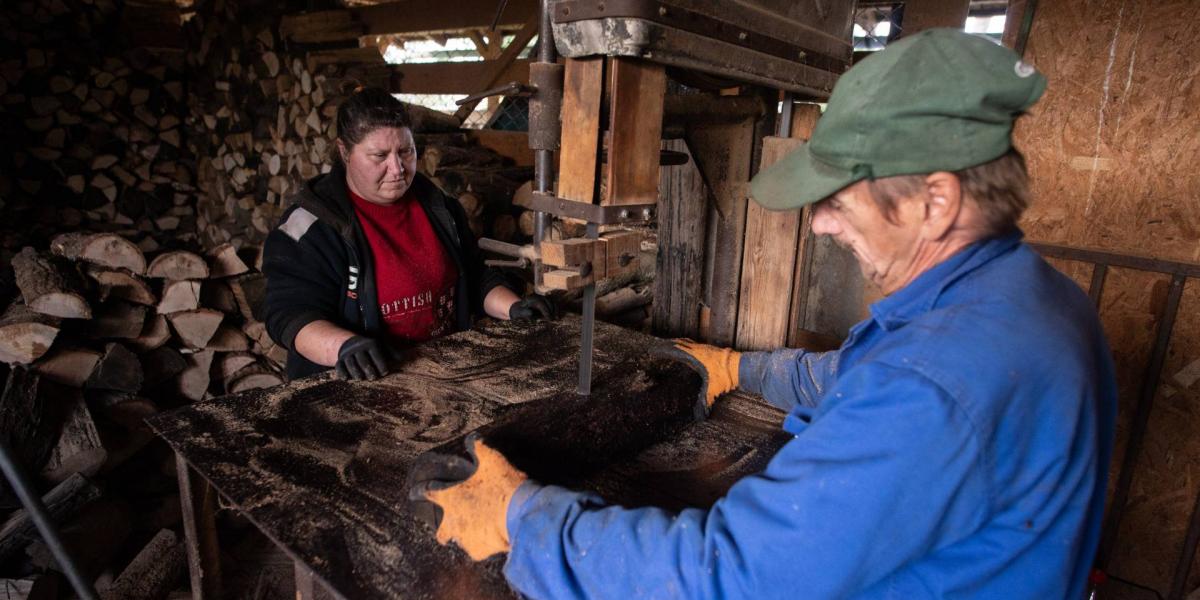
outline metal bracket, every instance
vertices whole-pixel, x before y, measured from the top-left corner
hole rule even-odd
[[[486,98],[499,95],[508,97],[519,96],[531,96],[536,90],[532,87],[516,81],[513,81],[506,84],[480,92],[471,95],[456,101],[456,105],[462,106],[468,103],[477,102]]]
[[[646,221],[653,219],[657,208],[657,204],[615,205],[603,206],[560,198],[552,195],[534,192],[530,196],[518,199],[515,203],[530,210],[549,213],[562,217],[571,218],[602,225],[634,223]]]

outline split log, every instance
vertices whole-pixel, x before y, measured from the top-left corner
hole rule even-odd
[[[238,255],[235,248],[227,242],[209,251],[208,255],[210,260],[209,276],[214,278],[235,276],[248,272],[248,268]]]
[[[173,348],[166,346],[161,346],[140,356],[144,375],[144,387],[148,388],[156,386],[171,379],[183,371],[188,365],[181,354]]]
[[[108,343],[105,348],[105,353],[86,383],[87,388],[135,393],[141,390],[143,380],[143,372],[141,364],[137,356],[120,344],[116,343]]]
[[[245,320],[260,320],[266,292],[266,277],[261,273],[256,272],[246,274],[237,278],[228,280],[227,282],[237,302],[239,310]]]
[[[226,384],[226,391],[231,394],[243,392],[248,390],[272,387],[283,383],[283,377],[261,365],[253,365],[245,368]]]
[[[114,548],[120,548],[132,530],[132,518],[128,504],[109,498],[102,498],[85,507],[73,518],[65,522],[60,529],[63,544],[76,563],[86,580],[93,580],[111,563]],[[33,565],[43,569],[57,569],[57,561],[44,543],[39,540],[30,545],[27,551]]]
[[[170,279],[165,282],[163,287],[162,298],[157,307],[157,313],[161,315],[167,315],[179,312],[195,310],[200,307],[201,282],[193,280],[180,280]]]
[[[50,248],[52,253],[73,260],[81,260],[112,268],[123,268],[140,275],[146,271],[145,257],[140,249],[128,240],[114,234],[98,234],[68,233],[57,236],[51,241]]]
[[[218,328],[216,332],[208,342],[205,347],[208,349],[219,352],[238,352],[250,350],[250,342],[245,333],[238,328],[232,325],[223,323]]]
[[[119,301],[111,301],[103,304],[95,311],[95,317],[87,324],[87,333],[95,338],[131,339],[141,337],[146,321],[147,312],[146,307]]]
[[[204,348],[217,330],[224,317],[220,311],[202,308],[196,310],[180,312],[167,316],[177,335],[189,348]]]
[[[653,301],[652,287],[646,286],[639,290],[629,287],[621,288],[596,299],[596,314],[605,316],[618,314],[636,307],[648,305]]]
[[[93,265],[87,265],[87,275],[97,283],[100,289],[99,300],[102,302],[110,298],[116,298],[139,304],[150,306],[157,304],[157,299],[147,283],[139,277],[125,270],[111,269],[100,267]]]
[[[222,381],[230,382],[241,370],[251,365],[257,364],[257,357],[253,354],[249,352],[233,352],[223,354],[220,359],[218,366]]]
[[[177,390],[181,396],[193,401],[198,401],[204,398],[210,383],[210,369],[214,356],[214,352],[210,350],[203,350],[184,356],[187,367],[176,377]]]
[[[59,319],[32,311],[20,301],[13,301],[0,318],[0,362],[12,364],[29,364],[44,355],[50,348],[59,331]]]
[[[57,400],[56,395],[68,393],[63,387],[43,379],[35,372],[22,368],[13,368],[8,374],[3,393],[0,397],[0,440],[4,441],[14,454],[15,460],[29,472],[37,472],[46,464],[55,445],[65,411],[64,405]],[[5,495],[9,492],[7,480],[0,478],[0,495]],[[0,556],[0,564],[4,558]]]
[[[157,413],[158,407],[149,399],[119,392],[102,392],[92,395],[102,406],[103,414],[108,418],[104,421],[107,426],[100,429],[101,438],[109,454],[101,472],[107,472],[122,464],[137,453],[155,438],[155,434],[145,422],[145,419]]]
[[[121,573],[107,592],[101,596],[106,600],[159,600],[165,597],[173,588],[184,572],[186,557],[184,546],[173,531],[164,528],[142,549]]]
[[[145,321],[142,332],[138,337],[128,340],[129,345],[141,352],[152,350],[160,347],[170,339],[171,333],[166,317],[162,315],[153,315]]]
[[[60,259],[39,253],[30,247],[25,247],[12,260],[16,282],[21,292],[27,307],[36,312],[62,318],[71,318],[82,319],[91,317],[91,310],[82,293],[83,283],[73,265],[66,265]]]
[[[503,164],[504,158],[487,149],[477,147],[431,146],[425,149],[422,159],[422,164],[427,175],[432,176],[436,175],[440,169],[458,166],[468,166],[480,168],[494,167]]]
[[[62,523],[75,515],[85,506],[101,495],[101,491],[82,475],[74,474],[57,485],[41,497],[51,520],[56,523]],[[4,562],[38,538],[37,530],[25,509],[19,509],[0,528],[0,562]]]
[[[91,376],[102,356],[100,352],[84,348],[56,347],[34,364],[34,369],[41,375],[47,379],[77,388],[82,387],[87,380]]]
[[[200,301],[203,306],[219,310],[227,314],[239,314],[239,305],[234,293],[227,282],[223,281],[210,280],[205,281],[201,289],[201,294]]]
[[[69,410],[57,443],[40,475],[48,481],[55,483],[62,482],[75,473],[91,476],[97,473],[107,457],[107,453],[102,443],[94,422],[84,400],[77,389],[70,397],[62,399],[69,404]]]
[[[146,272],[148,277],[175,280],[204,279],[209,276],[208,266],[202,257],[194,253],[186,251],[170,251],[157,256],[150,264]]]

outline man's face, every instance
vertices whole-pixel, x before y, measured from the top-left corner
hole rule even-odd
[[[877,285],[886,296],[910,282],[917,252],[920,247],[921,220],[914,214],[919,202],[912,199],[902,199],[897,204],[893,222],[889,221],[871,197],[866,182],[860,181],[814,205],[812,228],[814,234],[832,236],[835,242],[851,251],[857,260],[865,278]]]
[[[346,168],[348,185],[353,192],[369,202],[382,205],[389,205],[402,198],[412,182],[416,171],[416,149],[411,131],[407,128],[382,127],[371,131],[358,143],[348,150],[339,142],[339,146]]]

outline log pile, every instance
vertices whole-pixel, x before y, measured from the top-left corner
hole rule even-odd
[[[5,223],[20,223],[21,227],[5,227],[0,240],[0,257],[6,261],[25,245],[41,245],[58,232],[81,229],[119,232],[150,252],[167,238],[186,239],[194,232],[194,161],[185,143],[185,78],[181,63],[172,55],[123,45],[116,33],[121,7],[112,1],[59,0],[40,2],[27,1],[8,3],[0,12],[0,43],[7,47],[0,68],[0,107],[8,150],[0,155],[0,215]]]
[[[228,243],[202,253],[171,249],[147,256],[131,241],[110,233],[68,233],[54,238],[46,249],[24,248],[14,258],[10,274],[0,278],[0,301],[5,305],[0,325],[0,374],[7,380],[0,401],[0,435],[40,487],[69,549],[106,598],[162,598],[183,581],[185,554],[179,538],[178,498],[174,491],[173,472],[155,470],[175,463],[168,449],[146,427],[143,419],[158,412],[211,396],[282,384],[286,352],[270,340],[260,316],[264,281]],[[0,578],[21,575],[20,586],[56,586],[55,564],[5,483],[0,482],[0,565]],[[132,518],[134,504],[153,506],[149,517]],[[140,487],[155,476],[160,480],[148,491]]]
[[[252,272],[230,244],[221,244],[203,255],[183,250],[161,251],[148,262],[136,245],[116,235],[69,233],[55,237],[47,252],[25,247],[12,263],[18,295],[9,302],[0,320],[0,360],[15,365],[25,365],[54,382],[78,388],[197,400],[213,394],[278,384],[287,353],[270,340],[258,312],[264,285],[261,273]],[[208,372],[214,359],[224,366],[229,353],[239,356],[238,368],[217,371],[214,379]]]

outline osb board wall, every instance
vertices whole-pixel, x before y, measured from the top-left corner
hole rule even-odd
[[[140,243],[148,252],[162,243],[176,243],[191,236],[195,194],[193,183],[194,162],[183,143],[185,85],[181,53],[134,47],[120,26],[125,3],[115,0],[25,0],[0,2],[0,127],[6,149],[0,153],[0,264],[7,265],[12,254],[25,245],[44,247],[53,234],[76,229],[112,230]]]
[[[1036,198],[1022,225],[1031,239],[1183,261],[1200,261],[1200,175],[1195,166],[1200,158],[1200,140],[1194,124],[1200,116],[1200,51],[1193,41],[1191,17],[1197,5],[1189,0],[1063,0],[1038,3],[1025,57],[1050,79],[1046,96],[1018,126],[1015,139],[1028,158]],[[1191,281],[1185,290],[1137,471],[1110,570],[1114,574],[1166,593],[1183,542],[1189,514],[1200,486],[1200,441],[1197,437],[1200,390],[1195,371],[1200,370],[1200,284]],[[1119,462],[1170,282],[1166,276],[1112,269],[1101,302],[1101,316],[1117,362],[1121,399],[1116,456]],[[1086,288],[1091,275],[1089,266],[1058,260],[1054,264]],[[1200,586],[1200,564],[1195,565],[1186,592]]]

